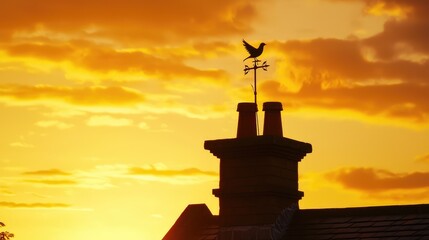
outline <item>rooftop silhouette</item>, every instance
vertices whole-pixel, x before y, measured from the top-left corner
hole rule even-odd
[[[283,137],[283,133],[281,117],[282,106],[281,102],[265,102],[262,109],[265,113],[264,130],[262,135],[258,136],[256,130],[256,117],[257,107],[255,103],[239,103],[237,109],[239,113],[236,138],[211,140],[205,141],[204,148],[220,159],[220,171],[219,188],[212,190],[213,195],[219,198],[219,216],[213,215],[205,204],[191,204],[187,207],[164,237],[164,240],[244,240],[252,239],[265,240],[297,240],[308,239],[314,240],[337,239],[373,239],[429,239],[429,204],[326,209],[299,209],[299,201],[305,194],[299,190],[298,164],[305,155],[312,152],[311,144]]]

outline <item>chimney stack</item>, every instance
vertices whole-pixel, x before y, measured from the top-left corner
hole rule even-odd
[[[204,148],[220,159],[220,174],[219,189],[213,189],[213,194],[219,198],[219,207],[220,224],[223,229],[239,226],[272,225],[283,209],[297,203],[303,196],[303,192],[298,190],[298,162],[308,153],[312,152],[311,144],[306,143],[283,137],[281,115],[282,105],[278,102],[267,102],[262,106],[265,113],[264,131],[262,136],[256,136],[256,114],[257,108],[255,103],[239,103],[237,108],[239,115],[237,134],[237,138],[205,141]]]

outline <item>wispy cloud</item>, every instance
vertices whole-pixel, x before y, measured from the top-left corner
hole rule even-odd
[[[119,83],[130,82],[144,82],[156,78],[158,81],[168,83],[175,80],[182,79],[187,79],[187,81],[197,82],[206,81],[211,84],[216,83],[225,83],[227,79],[227,73],[223,70],[212,67],[193,66],[185,62],[190,58],[198,58],[203,59],[208,56],[205,55],[216,54],[217,49],[198,54],[198,50],[191,46],[178,46],[174,48],[165,47],[141,49],[119,49],[113,46],[106,45],[102,47],[98,44],[80,44],[60,41],[57,43],[48,42],[42,44],[38,43],[25,43],[18,45],[11,45],[5,49],[6,55],[5,60],[11,62],[21,62],[33,65],[32,61],[39,61],[44,63],[34,67],[44,69],[59,68],[70,78],[84,82],[96,82],[101,83],[100,78]],[[188,55],[187,52],[194,52],[195,54]]]
[[[7,208],[68,208],[72,206],[70,204],[62,203],[24,203],[12,202],[8,202],[2,201],[4,202],[0,202],[0,207]]]
[[[149,129],[149,125],[145,122],[140,122],[138,125],[138,127],[141,129],[145,129],[143,130]]]
[[[13,192],[8,188],[4,187],[0,187],[0,195],[9,196],[13,196],[16,194]]]
[[[134,105],[143,102],[144,98],[143,94],[136,90],[122,87],[103,87],[99,86],[95,87],[84,87],[78,88],[53,86],[45,85],[28,86],[22,85],[10,84],[8,85],[0,85],[0,99],[14,100],[24,102],[50,101],[57,101],[74,105],[83,106],[113,106]]]
[[[87,124],[89,126],[106,126],[117,127],[130,126],[134,123],[133,122],[131,119],[123,118],[117,118],[107,115],[95,115],[97,116],[92,116],[88,119]]]
[[[73,127],[73,124],[70,124],[63,122],[55,120],[47,120],[45,121],[39,121],[35,123],[37,126],[45,128],[52,127],[60,129],[67,129]]]
[[[185,103],[177,100],[178,96],[173,94],[145,94],[136,89],[123,87],[111,86],[73,87],[61,87],[49,85],[38,85],[32,86],[24,85],[8,84],[6,85],[0,85],[0,101],[8,105],[27,106],[45,106],[54,109],[55,111],[70,112],[88,113],[107,114],[139,114],[143,113],[154,114],[161,114],[170,113],[187,116],[187,117],[203,119],[222,116],[224,110],[219,109],[216,105],[204,103],[200,105]],[[58,120],[51,120],[49,121],[42,121],[37,124],[42,127],[53,127],[66,128],[71,126]],[[122,119],[121,124],[128,124],[128,120],[124,121]],[[111,117],[103,117],[107,123]],[[103,120],[96,116],[96,120]],[[150,101],[146,99],[149,95]],[[97,124],[97,121],[91,123]]]
[[[32,144],[20,141],[16,142],[14,142],[10,143],[11,148],[12,147],[23,148],[34,148],[34,145]]]
[[[92,169],[82,170],[67,171],[59,169],[53,169],[30,171],[23,172],[22,175],[28,176],[23,179],[14,179],[19,183],[35,184],[39,187],[43,186],[60,188],[65,186],[77,188],[96,189],[106,189],[116,187],[124,180],[129,184],[130,180],[139,182],[140,181],[160,182],[172,184],[196,184],[208,181],[213,181],[218,179],[218,173],[213,171],[207,171],[196,168],[174,169],[170,169],[163,164],[156,164],[142,167],[125,165],[100,165]]]
[[[46,170],[40,170],[23,172],[22,174],[26,176],[27,176],[23,181],[27,183],[36,184],[40,184],[50,186],[74,185],[76,185],[79,183],[78,181],[72,173],[68,172],[58,169],[48,169]],[[33,177],[38,177],[36,178],[31,178]]]
[[[103,73],[112,72],[134,73],[137,72],[144,76],[155,77],[159,78],[161,80],[170,80],[176,78],[204,79],[221,81],[225,78],[225,72],[221,70],[211,69],[203,69],[197,68],[184,64],[182,59],[168,57],[164,58],[156,57],[154,55],[145,53],[138,51],[129,52],[129,51],[122,52],[111,49],[92,49],[89,55],[83,58],[78,66],[90,71],[95,71]]]
[[[32,179],[34,180],[24,180],[25,182],[41,184],[50,185],[75,185],[79,183],[77,181],[64,179],[63,180],[59,179],[50,179],[38,180]]]
[[[218,178],[218,173],[211,171],[205,171],[197,168],[177,169],[174,170],[165,168],[164,166],[158,167],[160,166],[150,165],[152,166],[140,167],[130,167],[128,170],[128,176],[141,180],[146,181],[164,182],[171,184],[197,184],[202,182],[211,181],[216,181]]]
[[[173,176],[171,177],[180,176],[191,176],[200,175],[213,176],[217,176],[219,175],[215,172],[211,171],[204,171],[197,168],[190,168],[178,170],[158,169],[152,167],[148,168],[133,167],[129,169],[129,173],[135,175],[139,175],[160,176]]]
[[[25,172],[22,174],[29,175],[33,175],[50,176],[58,176],[56,175],[65,176],[63,175],[67,176],[71,175],[71,173],[58,169],[50,169],[46,170],[42,170],[32,171]]]

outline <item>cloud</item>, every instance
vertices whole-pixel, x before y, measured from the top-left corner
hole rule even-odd
[[[323,74],[325,77],[324,81],[335,81],[342,80],[342,83],[355,84],[371,84],[371,80],[375,84],[380,84],[384,82],[398,82],[398,80],[407,83],[419,84],[419,85],[427,83],[426,79],[429,77],[429,61],[425,60],[418,62],[401,59],[386,61],[371,59],[365,47],[365,43],[359,40],[321,39],[312,39],[314,40],[302,41],[295,40],[282,43],[274,43],[273,47],[281,52],[288,57],[295,70],[301,68],[307,69],[307,76],[303,75],[304,79],[311,77],[311,73]],[[299,74],[298,70],[295,74]]]
[[[74,125],[63,122],[55,120],[48,120],[44,121],[40,121],[36,122],[36,125],[40,127],[46,128],[50,127],[54,127],[60,129],[67,129],[73,127],[73,126]]]
[[[173,177],[178,176],[194,176],[199,175],[214,176],[218,176],[218,173],[211,171],[205,171],[195,168],[190,168],[178,170],[159,169],[153,168],[146,168],[134,167],[129,169],[129,173],[133,175],[137,175],[160,176],[169,176]]]
[[[4,50],[6,56],[3,61],[15,62],[18,61],[30,66],[43,69],[43,65],[50,66],[44,68],[59,68],[63,70],[68,78],[83,81],[93,80],[100,83],[100,79],[114,80],[118,82],[151,80],[155,77],[162,81],[168,81],[179,78],[196,81],[207,80],[213,83],[225,82],[227,75],[225,71],[216,69],[203,69],[201,66],[198,68],[185,63],[187,59],[196,57],[205,58],[210,55],[218,55],[220,51],[224,53],[232,51],[228,45],[216,42],[212,43],[198,43],[193,46],[181,45],[173,48],[168,46],[160,47],[148,47],[143,49],[131,48],[121,48],[116,46],[96,44],[88,42],[83,43],[77,41],[71,42],[58,40],[39,43],[35,43],[31,42],[25,43],[5,45]],[[218,46],[213,49],[200,52],[199,48],[203,48],[209,45]]]
[[[11,191],[7,188],[3,187],[1,187],[0,190],[0,195],[7,196],[14,196],[15,194],[15,193]]]
[[[90,169],[82,170],[66,171],[59,169],[52,169],[32,171],[23,172],[27,177],[23,180],[20,178],[14,178],[8,179],[9,183],[13,179],[18,184],[24,182],[33,185],[58,188],[67,187],[102,190],[117,187],[124,183],[129,184],[132,182],[138,182],[142,181],[159,182],[173,184],[196,184],[208,181],[213,181],[218,179],[218,173],[211,171],[206,171],[196,168],[174,169],[169,169],[162,163],[152,165],[148,165],[143,167],[124,165],[100,165]]]
[[[337,1],[354,1],[363,2],[365,5],[365,12],[374,15],[385,15],[390,17],[384,25],[383,31],[363,41],[370,46],[373,47],[379,58],[387,60],[390,59],[394,59],[403,54],[418,53],[429,54],[429,47],[427,43],[429,39],[427,32],[429,25],[429,17],[427,13],[429,10],[429,5],[426,1],[416,0],[379,0],[375,1],[371,0],[334,0]]]
[[[156,182],[160,182],[172,184],[196,184],[207,181],[217,180],[218,176],[218,173],[211,171],[207,171],[196,168],[174,169],[170,169],[162,163],[158,163],[142,167],[125,165],[101,165],[91,170],[78,173],[82,180],[86,178],[91,179],[103,179],[109,182],[113,179],[119,180],[121,179],[129,181],[132,180]]]
[[[164,57],[164,58],[137,51],[128,51],[124,52],[107,49],[91,49],[88,53],[78,64],[79,67],[83,67],[91,71],[107,72],[111,71],[124,72],[139,72],[152,77],[158,77],[162,80],[169,80],[175,78],[206,79],[210,79],[213,81],[221,81],[225,79],[226,72],[219,70],[203,70],[189,66],[184,64],[181,59],[168,57]]]
[[[336,182],[348,189],[356,190],[367,193],[376,193],[394,190],[409,190],[424,189],[428,190],[429,186],[429,172],[394,173],[386,170],[370,168],[346,168],[344,169],[340,169],[329,173],[325,176],[330,180]]]
[[[418,0],[410,0],[406,1],[402,0],[381,0],[378,4],[373,1],[366,1],[367,7],[372,8],[376,7],[387,12],[397,12],[402,13],[403,18],[393,18],[387,21],[382,32],[366,40],[366,43],[373,47],[376,50],[377,56],[383,59],[391,59],[396,57],[399,55],[409,53],[420,53],[429,54],[429,47],[427,43],[429,40],[429,35],[426,33],[429,26],[429,17],[427,13],[429,10],[429,5],[427,2]]]
[[[422,155],[417,157],[416,160],[416,161],[424,163],[429,163],[429,154],[425,154],[427,155]]]
[[[73,34],[92,39],[114,39],[126,42],[160,42],[184,40],[197,37],[205,38],[232,35],[240,35],[251,30],[251,23],[257,16],[255,2],[250,3],[244,0],[231,0],[209,1],[187,0],[178,2],[165,0],[157,1],[140,1],[136,0],[116,1],[108,1],[72,2],[63,0],[54,2],[45,0],[41,1],[29,0],[30,1],[18,0],[4,5],[0,10],[0,35],[4,38],[11,38],[14,33],[40,35],[52,32],[61,32],[65,34]]]
[[[98,86],[96,87],[84,87],[78,88],[41,85],[31,86],[10,84],[8,85],[0,85],[0,99],[8,100],[8,104],[11,99],[12,100],[20,102],[55,101],[80,106],[132,106],[144,102],[144,98],[143,94],[136,90],[128,88],[111,86],[111,87]]]
[[[266,81],[261,84],[262,91],[272,98],[285,99],[285,104],[297,108],[320,108],[328,111],[335,110],[351,110],[369,117],[381,117],[388,121],[392,120],[405,123],[409,123],[419,126],[424,126],[429,120],[429,100],[426,96],[429,89],[427,82],[429,78],[429,61],[417,62],[400,59],[386,62],[367,58],[364,45],[360,40],[316,39],[305,41],[290,41],[282,43],[273,43],[275,49],[281,53],[288,62],[287,66],[281,69],[284,81]]]
[[[429,190],[422,189],[422,190],[401,191],[387,192],[382,192],[368,193],[366,196],[370,198],[384,200],[388,200],[399,201],[408,203],[411,201],[421,201],[424,203],[428,201],[429,199]]]
[[[141,122],[138,124],[138,128],[145,130],[150,128],[148,124],[145,122]]]
[[[49,176],[67,176],[71,175],[71,173],[58,169],[51,169],[47,170],[44,170],[30,171],[22,173],[25,175],[32,175]]]
[[[233,45],[216,40],[228,35],[235,36],[251,30],[249,21],[256,17],[257,1],[250,3],[244,0],[237,0],[212,2],[192,0],[186,0],[179,3],[163,0],[159,2],[143,2],[134,0],[86,3],[69,3],[63,0],[53,3],[45,0],[41,2],[32,0],[26,2],[19,0],[9,4],[0,10],[0,33],[2,62],[20,63],[31,68],[42,69],[61,69],[69,80],[92,81],[112,80],[121,82],[151,80],[168,81],[179,79],[189,81],[209,80],[211,84],[224,83],[228,77],[226,71],[211,67],[193,66],[189,60],[196,57],[203,58],[211,57],[231,52]],[[8,23],[3,25],[2,19]]]
[[[164,216],[160,214],[152,214],[149,216],[156,219],[160,219],[164,218]]]
[[[62,179],[50,179],[38,180],[32,179],[34,180],[23,180],[26,182],[39,184],[52,185],[73,185],[78,184],[78,182],[73,180]]]
[[[237,52],[236,45],[235,45],[228,42],[214,41],[212,42],[197,42],[193,44],[193,48],[195,52],[206,57],[210,57],[212,58],[216,57],[220,57],[231,54],[233,52]]]
[[[406,15],[410,14],[410,10],[411,10],[407,4],[408,3],[417,2],[413,0],[408,1],[398,0],[375,0],[377,1],[371,0],[332,0],[330,1],[341,2],[363,2],[365,5],[365,12],[369,14],[376,15],[385,15],[393,17],[402,17]]]
[[[68,185],[76,185],[79,183],[73,174],[59,169],[47,169],[49,170],[44,170],[30,171],[24,172],[21,174],[28,176],[33,176],[38,178],[29,179],[25,179],[22,181],[29,183],[33,183],[38,184],[55,186]]]
[[[53,111],[95,113],[114,113],[139,114],[143,113],[156,114],[163,114],[170,113],[182,115],[192,118],[204,119],[222,116],[223,112],[213,105],[203,103],[198,106],[196,102],[187,103],[177,100],[180,97],[174,94],[149,94],[144,94],[140,91],[136,89],[116,86],[65,87],[46,85],[38,85],[34,86],[11,84],[0,85],[0,101],[8,105],[23,106],[46,106],[55,110]],[[48,122],[41,125],[45,126],[49,125],[64,126],[60,123]]]
[[[10,144],[11,147],[24,148],[34,148],[34,145],[30,144],[31,143],[19,142],[14,142]]]
[[[218,180],[218,173],[211,171],[207,171],[201,170],[197,168],[175,169],[168,169],[162,164],[159,166],[154,165],[143,167],[129,167],[128,171],[126,176],[135,179],[144,181],[157,182],[161,182],[175,185],[192,184],[196,184],[209,181],[214,181]]]
[[[131,119],[123,118],[115,118],[111,116],[107,115],[97,115],[95,116],[91,116],[87,122],[87,125],[90,126],[103,126],[118,127],[129,126],[133,124],[133,122]]]
[[[285,81],[269,81],[263,84],[263,91],[267,91],[269,96],[286,99],[285,104],[298,108],[322,109],[326,111],[337,110],[351,110],[369,118],[380,120],[381,117],[386,122],[396,122],[411,126],[426,126],[429,121],[429,100],[426,96],[429,91],[429,49],[428,45],[429,37],[426,31],[429,27],[429,5],[426,1],[412,0],[408,1],[400,0],[332,0],[336,1],[363,2],[366,14],[383,15],[389,15],[382,31],[372,36],[360,39],[356,37],[344,39],[324,39],[294,40],[283,42],[271,42],[267,50],[271,51],[283,61],[278,67],[278,78]]]
[[[116,177],[115,175],[101,174],[97,169],[93,170],[82,171],[78,170],[74,171],[67,171],[59,169],[44,169],[42,170],[28,171],[21,173],[26,176],[24,180],[21,178],[16,178],[17,182],[22,182],[28,183],[34,185],[52,187],[63,187],[65,186],[70,187],[90,189],[104,189],[113,187],[111,180]]]
[[[261,86],[262,91],[277,99],[285,99],[285,105],[297,108],[317,108],[324,109],[328,111],[339,110],[351,110],[373,118],[379,117],[384,118],[385,122],[395,121],[423,126],[428,123],[429,117],[429,101],[426,97],[429,87],[421,87],[414,85],[404,84],[400,84],[381,86],[376,86],[337,87],[335,88],[323,89],[319,83],[304,84],[299,91],[295,93],[284,90],[279,82],[264,82]]]
[[[53,111],[48,113],[45,113],[44,115],[51,118],[69,118],[77,116],[81,116],[85,115],[85,112],[79,110],[73,109],[53,109]]]
[[[73,57],[73,51],[76,51],[71,45],[67,44],[51,44],[29,43],[23,43],[19,44],[13,44],[6,46],[5,51],[11,56],[23,56],[32,57],[51,60],[52,61],[61,61],[69,59]]]
[[[0,202],[0,207],[7,208],[67,208],[71,207],[71,205],[63,203],[22,203],[12,202],[8,202],[2,201],[4,202]]]

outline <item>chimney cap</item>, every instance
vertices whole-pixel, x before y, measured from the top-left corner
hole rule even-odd
[[[240,102],[242,103],[238,103],[237,107],[237,111],[240,112],[257,112],[257,105],[255,103],[251,102]]]
[[[263,111],[270,111],[274,110],[281,111],[283,110],[282,105],[282,103],[280,102],[264,102],[263,105]]]

